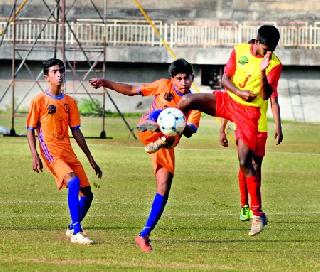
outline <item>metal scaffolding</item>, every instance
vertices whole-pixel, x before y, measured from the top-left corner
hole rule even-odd
[[[92,95],[84,84],[84,82],[93,71],[101,73],[105,79],[106,73],[106,51],[107,47],[106,40],[103,46],[98,46],[85,50],[77,36],[73,30],[67,16],[78,0],[74,0],[68,10],[66,10],[66,0],[55,0],[55,6],[51,9],[45,0],[42,0],[44,6],[48,9],[49,15],[46,21],[42,26],[35,40],[22,58],[21,51],[16,44],[16,35],[15,31],[16,23],[19,14],[28,3],[28,0],[24,0],[18,7],[17,0],[15,0],[5,28],[0,34],[1,38],[0,43],[0,48],[3,43],[4,36],[10,24],[13,25],[12,60],[12,76],[11,81],[8,86],[0,97],[0,104],[11,88],[12,102],[11,123],[10,136],[17,136],[15,129],[15,115],[23,101],[36,85],[43,91],[44,91],[38,79],[42,76],[42,69],[35,78],[26,61],[34,49],[49,21],[53,18],[55,21],[55,39],[53,51],[53,57],[57,57],[57,54],[60,50],[61,58],[65,64],[67,71],[72,73],[73,79],[78,81],[85,92],[83,93],[79,92],[79,89],[70,92],[65,88],[64,92],[70,94],[85,94],[94,103]],[[15,105],[15,93],[16,77],[22,67],[25,67],[34,83],[31,88],[27,91],[18,105]],[[105,127],[105,101],[107,96],[121,117],[133,138],[137,139],[133,129],[126,120],[123,114],[110,95],[106,88],[103,93],[94,93],[94,95],[101,95],[103,103],[102,108],[102,126],[99,138],[107,138]],[[69,53],[76,50],[82,53],[88,66],[82,78],[77,74],[76,61],[71,61],[68,57]],[[104,2],[104,14],[101,13],[93,1],[89,0],[102,23],[106,24],[106,0]],[[76,46],[69,47],[66,43],[66,34],[65,32],[66,26],[76,42]],[[91,61],[87,52],[96,53],[95,61]],[[16,69],[16,56],[23,60]],[[100,61],[102,64],[102,68],[97,70],[97,66]]]

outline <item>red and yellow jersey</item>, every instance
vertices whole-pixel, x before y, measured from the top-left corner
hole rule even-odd
[[[259,120],[259,131],[263,132],[267,130],[267,119],[268,101],[261,98],[260,93],[260,82],[261,76],[260,67],[263,57],[253,55],[252,50],[252,44],[240,44],[235,46],[225,67],[225,73],[229,76],[236,87],[241,90],[249,90],[258,96],[252,101],[248,102],[243,100],[238,96],[229,91],[227,91],[230,97],[234,100],[244,105],[260,107],[261,116]],[[277,91],[278,83],[282,69],[282,64],[276,55],[273,52],[271,58],[269,65],[266,70],[267,79],[273,90],[272,97],[277,97],[278,95]]]
[[[141,95],[146,96],[154,96],[154,99],[148,112],[143,115],[140,120],[140,123],[145,121],[148,117],[151,112],[155,110],[162,109],[169,107],[177,107],[178,103],[184,94],[179,91],[174,85],[170,79],[161,79],[155,81],[151,83],[142,84],[139,88]],[[194,110],[186,115],[187,120],[187,124],[195,126],[198,129],[201,115],[199,111]]]
[[[76,101],[68,95],[62,94],[56,96],[46,93],[41,93],[34,98],[31,104],[27,119],[27,129],[37,129],[41,151],[49,162],[53,161],[56,156],[63,153],[70,153],[72,157],[74,155],[73,150],[71,153],[71,144],[69,139],[68,128],[80,128],[80,117],[77,106]]]

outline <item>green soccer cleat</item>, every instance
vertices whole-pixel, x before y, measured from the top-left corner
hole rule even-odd
[[[249,221],[252,216],[252,212],[249,207],[248,205],[245,205],[241,207],[240,214],[240,220],[243,221]]]

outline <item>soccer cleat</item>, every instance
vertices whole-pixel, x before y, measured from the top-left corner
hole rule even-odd
[[[135,241],[137,246],[142,250],[140,251],[147,252],[151,252],[152,250],[151,242],[149,238],[149,236],[143,237],[139,235],[135,237]]]
[[[77,234],[71,236],[71,242],[73,243],[87,245],[92,244],[95,242],[88,237],[82,232],[78,232]]]
[[[168,143],[166,138],[164,137],[160,137],[162,138],[159,138],[153,142],[150,143],[145,146],[145,151],[150,154],[153,153],[157,152],[160,149],[165,147],[169,147],[170,144]]]
[[[66,234],[66,236],[71,238],[73,236],[74,230],[69,228],[70,227],[68,227],[65,234]],[[87,234],[83,229],[82,231],[83,235],[86,236],[87,236]]]
[[[66,231],[66,236],[71,238],[73,235],[73,231],[74,233],[73,229],[71,229],[68,227]]]
[[[254,236],[258,234],[263,231],[264,227],[267,225],[268,221],[268,220],[266,215],[260,216],[253,215],[252,217],[251,228],[251,229],[248,234],[250,236]]]
[[[252,213],[248,205],[245,205],[241,207],[240,214],[240,220],[243,221],[249,221],[252,215],[251,213]]]
[[[158,124],[157,123],[157,122],[150,120],[146,120],[146,121],[142,123],[137,125],[137,130],[143,132],[147,131],[158,132],[160,131],[160,128]]]

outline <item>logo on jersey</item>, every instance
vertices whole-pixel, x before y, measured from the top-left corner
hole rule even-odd
[[[244,64],[248,63],[248,59],[247,56],[241,56],[238,61],[238,63],[242,64],[240,65],[246,65]]]
[[[54,105],[49,105],[48,108],[48,112],[49,114],[53,114],[56,113],[56,106]]]
[[[65,103],[64,106],[65,111],[68,113],[69,113],[70,109],[69,105]]]
[[[168,92],[166,92],[163,96],[164,100],[169,101],[169,102],[173,100],[173,98],[174,98],[172,93]]]

